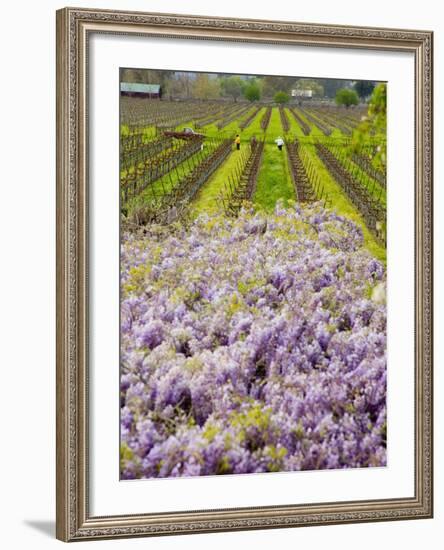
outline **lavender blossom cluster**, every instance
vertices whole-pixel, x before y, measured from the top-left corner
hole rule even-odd
[[[237,218],[202,215],[189,226],[162,237],[154,229],[147,235],[123,234],[121,252],[121,479],[386,466],[386,332],[385,267],[364,250],[362,232],[353,222],[317,205],[301,208],[297,203],[285,208],[279,203],[272,215],[244,208]]]

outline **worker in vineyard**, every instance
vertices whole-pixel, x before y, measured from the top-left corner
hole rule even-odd
[[[275,141],[279,150],[282,151],[282,149],[284,142],[282,138],[282,137],[279,136]]]
[[[240,150],[240,142],[241,144],[240,136],[241,135],[237,134],[235,139],[236,149],[239,150]]]

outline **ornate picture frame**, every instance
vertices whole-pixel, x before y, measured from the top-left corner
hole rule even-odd
[[[57,11],[57,380],[56,413],[57,423],[56,522],[57,538],[64,541],[307,526],[360,522],[429,518],[433,515],[432,368],[432,244],[433,188],[432,127],[433,91],[432,69],[433,61],[433,32],[427,31],[324,25],[288,22],[68,8]],[[346,48],[411,53],[415,61],[415,210],[414,214],[415,250],[415,279],[414,436],[414,497],[331,502],[172,512],[159,509],[156,513],[95,516],[90,513],[89,430],[89,359],[90,335],[88,322],[89,288],[89,217],[95,215],[88,199],[89,128],[88,113],[88,43],[94,33],[127,36],[159,36],[185,39],[270,44],[303,45],[313,47]]]

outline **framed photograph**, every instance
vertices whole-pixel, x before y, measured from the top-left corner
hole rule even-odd
[[[64,541],[426,518],[432,518],[432,32],[194,16],[67,8],[57,11],[57,537]]]

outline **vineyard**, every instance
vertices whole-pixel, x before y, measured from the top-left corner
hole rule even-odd
[[[387,182],[385,164],[378,160],[385,149],[385,131],[376,125],[362,130],[363,120],[368,125],[368,104],[346,108],[323,102],[283,104],[240,101],[159,100],[122,97],[120,134],[121,268],[121,475],[123,479],[378,466],[386,465],[386,308],[385,303]]]
[[[378,258],[385,261],[386,227],[386,172],[372,162],[372,153],[385,136],[369,133],[367,139],[356,148],[351,147],[352,134],[366,113],[365,106],[351,110],[330,106],[313,107],[252,105],[247,103],[196,102],[173,102],[124,98],[122,112],[120,160],[121,174],[121,200],[124,223],[129,228],[150,222],[169,223],[205,210],[212,212],[222,209],[227,213],[236,214],[245,200],[271,211],[279,197],[303,203],[319,200],[325,205],[334,206],[337,212],[352,218],[363,229],[366,246]],[[275,154],[277,136],[284,138],[285,146],[275,168],[283,175],[275,184],[266,184],[268,162]],[[241,151],[234,151],[233,140],[238,133],[241,138]],[[191,132],[183,136],[184,127]],[[264,185],[274,188],[264,190]]]

